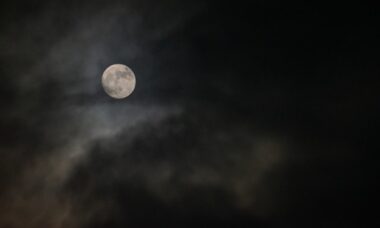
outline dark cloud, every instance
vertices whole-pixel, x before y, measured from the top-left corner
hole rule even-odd
[[[360,226],[375,219],[369,208],[375,192],[378,156],[370,150],[370,143],[376,141],[378,83],[373,79],[379,72],[374,59],[376,20],[367,6],[353,6],[353,13],[330,6],[256,2],[251,6],[235,3],[203,1],[166,1],[59,2],[2,2],[0,14],[0,71],[2,78],[0,85],[0,227],[261,227],[294,226],[319,227]],[[101,90],[100,79],[103,70],[112,63],[124,63],[136,72],[137,88],[127,100],[112,100]]]

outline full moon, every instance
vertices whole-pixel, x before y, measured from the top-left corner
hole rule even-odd
[[[120,99],[128,97],[135,89],[136,81],[135,75],[133,71],[128,67],[122,64],[115,64],[108,67],[104,72],[102,76],[102,85],[106,93],[110,96],[116,99]]]

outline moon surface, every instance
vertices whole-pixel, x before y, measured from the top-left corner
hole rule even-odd
[[[104,72],[102,76],[102,85],[106,93],[113,98],[118,99],[126,98],[135,90],[136,80],[134,72],[130,68],[125,65],[121,64],[113,64],[107,68]]]

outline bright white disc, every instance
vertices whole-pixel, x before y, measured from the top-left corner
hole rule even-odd
[[[104,72],[102,76],[102,85],[106,93],[110,96],[117,99],[121,99],[126,97],[130,95],[134,91],[136,83],[135,73],[128,67],[124,65],[120,64],[115,64],[108,67]]]

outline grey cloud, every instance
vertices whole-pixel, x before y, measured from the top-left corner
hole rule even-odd
[[[241,210],[254,211],[253,216],[264,216],[273,209],[262,207],[270,197],[261,194],[267,174],[277,170],[283,161],[287,145],[282,139],[269,136],[265,138],[252,131],[251,127],[245,126],[237,120],[228,120],[228,112],[219,112],[219,118],[210,119],[206,116],[211,114],[209,109],[202,110],[184,111],[177,115],[169,116],[156,123],[149,122],[130,128],[124,128],[121,133],[113,137],[102,137],[96,140],[89,148],[88,159],[83,160],[69,182],[74,195],[82,200],[89,201],[96,198],[100,191],[110,197],[117,197],[117,188],[137,187],[158,201],[175,208],[181,204],[180,211],[183,205],[191,210],[197,210],[198,206],[190,205],[201,203],[191,200],[193,190],[200,192],[211,201],[202,206],[207,207],[215,203],[223,205],[223,202],[213,202],[215,195],[214,188],[231,198],[231,210]],[[130,210],[134,210],[133,205],[129,206],[113,198],[113,208],[126,207]],[[84,193],[80,190],[84,188],[88,190]],[[118,219],[111,216],[109,220]]]

